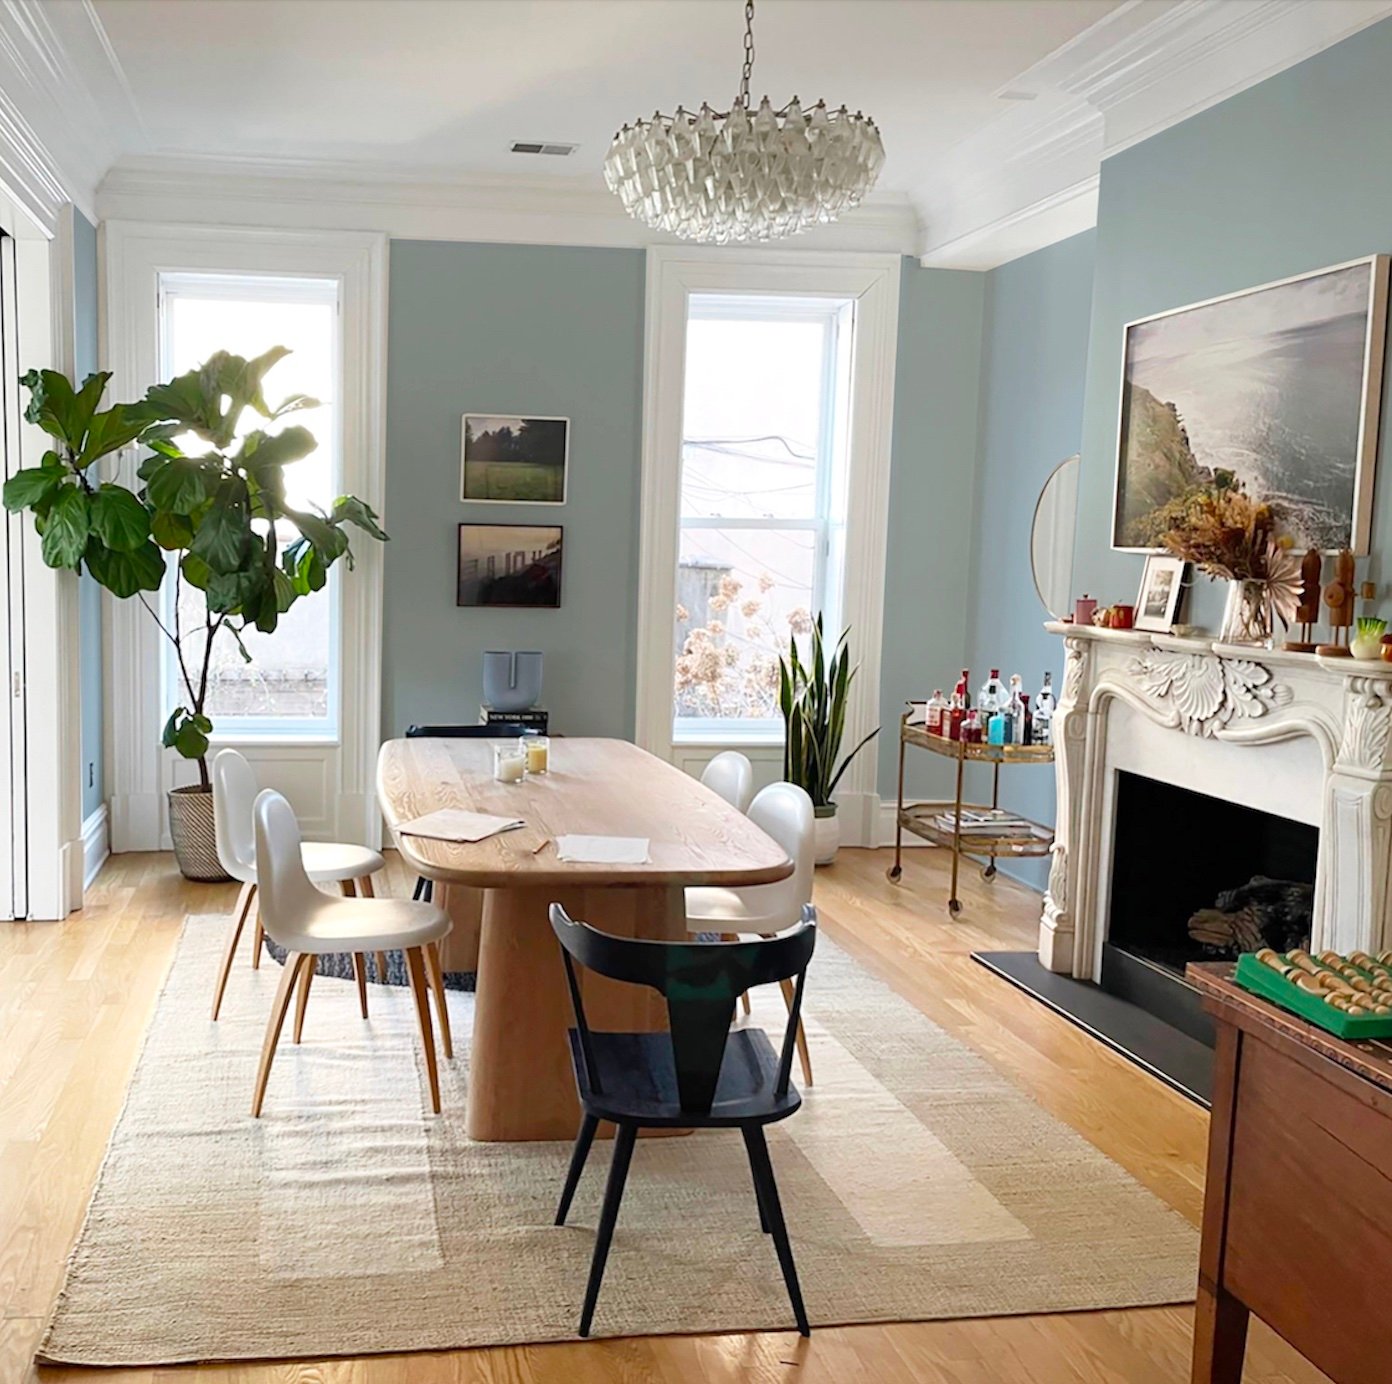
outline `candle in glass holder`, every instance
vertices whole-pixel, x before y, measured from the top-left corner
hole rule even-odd
[[[525,758],[526,773],[533,775],[545,775],[549,768],[549,738],[540,734],[521,737],[520,746]]]
[[[526,767],[526,759],[521,750],[513,743],[494,746],[494,780],[505,783],[517,783],[523,780]]]

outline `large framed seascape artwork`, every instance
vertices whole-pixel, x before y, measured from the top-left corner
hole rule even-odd
[[[1282,529],[1297,549],[1368,551],[1387,316],[1388,255],[1375,255],[1130,322],[1124,329],[1122,390],[1112,543],[1119,550],[1154,552],[1190,493],[1215,485],[1234,484],[1277,508]]]

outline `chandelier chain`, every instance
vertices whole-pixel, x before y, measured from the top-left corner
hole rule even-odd
[[[753,34],[754,0],[746,0],[745,10],[746,28],[744,43],[744,57],[739,97],[736,103],[748,111],[751,99],[750,89],[755,52]]]

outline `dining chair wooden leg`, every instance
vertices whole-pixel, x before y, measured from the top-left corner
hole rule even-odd
[[[565,1183],[553,1224],[560,1226],[565,1224],[566,1217],[585,1166],[599,1122],[598,1117],[584,1112],[574,1145]]]
[[[360,896],[368,898],[376,897],[373,882],[370,876],[363,876],[357,880],[358,890]]]
[[[254,1118],[260,1116],[269,1074],[298,973],[305,961],[313,961],[313,957],[292,953],[287,956],[268,1020],[259,1067],[254,1090],[251,1113]]]
[[[799,1016],[796,1032],[796,1042],[804,1083],[808,1086],[813,1085],[813,1079],[808,1046],[803,1021]],[[790,1014],[793,1006],[795,993],[793,981],[787,977],[778,982]]]
[[[242,885],[234,912],[234,923],[218,976],[212,1007],[212,1020],[217,1021],[223,996],[243,928],[254,897],[255,884],[248,882]]]
[[[301,1041],[306,1010],[312,981],[317,969],[317,956],[309,955],[301,969],[300,985],[296,1003],[296,1009],[293,1033],[293,1042],[298,1045]]]
[[[253,970],[259,970],[261,958],[264,948],[264,930],[259,911],[259,899],[253,897],[252,908],[255,915],[255,926],[251,964]]]
[[[387,953],[380,951],[374,952],[378,983],[383,984],[388,983],[388,962]]]
[[[353,966],[360,1004],[362,1018],[365,1020],[369,1017],[368,1010],[366,966],[366,958],[364,954],[354,952],[353,957]]]
[[[805,1309],[763,1129],[756,1125],[742,1128],[751,1167],[759,1194],[761,1207],[773,1239],[799,1332],[805,1337],[811,1334]]]
[[[409,948],[404,954],[416,1008],[424,1052],[433,1112],[439,1115],[441,1108],[438,1070],[430,1014],[426,965],[420,948]]]
[[[345,879],[340,881],[340,890],[343,895],[350,898],[355,897],[357,892],[354,881],[350,879]]]
[[[741,1001],[744,1015],[749,1016],[751,1013],[751,1004],[748,991],[744,991],[741,996]]]
[[[583,1338],[589,1334],[637,1135],[637,1126],[625,1123],[618,1126],[613,1147],[612,1158],[578,1333]]]
[[[452,1035],[442,968],[437,943],[431,942],[423,949],[429,983],[434,994],[444,1056],[448,1061],[453,1059]]]

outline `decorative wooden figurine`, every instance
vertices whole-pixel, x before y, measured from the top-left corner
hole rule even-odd
[[[1289,652],[1315,653],[1314,628],[1319,618],[1321,599],[1322,557],[1316,548],[1310,548],[1304,556],[1301,566],[1301,595],[1294,617],[1299,626],[1299,638],[1286,641],[1282,647]]]
[[[1329,620],[1333,637],[1331,643],[1318,645],[1316,651],[1320,656],[1339,657],[1351,656],[1348,646],[1350,629],[1353,625],[1356,593],[1354,581],[1355,577],[1354,558],[1350,550],[1339,551],[1334,560],[1334,579],[1325,589],[1323,594],[1324,604],[1329,608]]]

